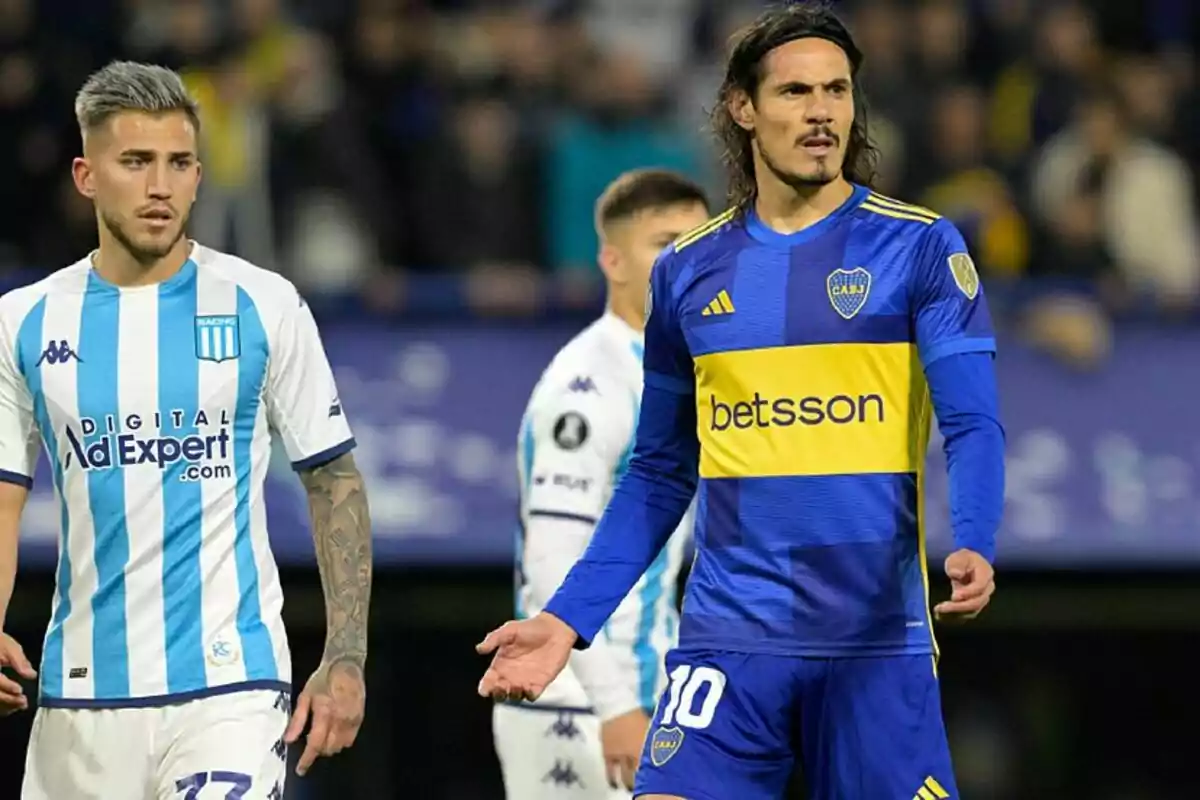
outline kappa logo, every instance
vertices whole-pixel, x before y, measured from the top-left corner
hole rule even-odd
[[[839,268],[830,273],[826,280],[828,297],[835,311],[843,318],[849,320],[858,314],[866,304],[872,283],[872,276],[864,267],[857,267],[850,270]]]
[[[36,362],[35,367],[44,364],[55,365],[67,362],[72,359],[78,362],[83,361],[70,345],[67,339],[62,339],[57,341],[50,341]]]

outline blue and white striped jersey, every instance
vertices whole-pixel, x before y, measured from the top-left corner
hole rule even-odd
[[[0,298],[0,479],[30,485],[40,444],[46,451],[62,511],[55,599],[41,664],[41,704],[62,707],[145,707],[247,688],[290,688],[290,656],[281,617],[282,594],[267,535],[263,488],[275,430],[297,469],[321,463],[355,446],[312,314],[289,281],[231,256],[194,244],[191,258],[175,276],[158,285],[123,288],[105,282],[91,267],[91,257]]]
[[[609,312],[577,335],[560,350],[533,390],[522,421],[518,451],[521,495],[521,533],[517,549],[517,616],[530,616],[541,610],[586,546],[596,524],[632,455],[642,392],[642,337],[622,320]],[[689,512],[675,534],[586,651],[575,651],[567,668],[539,698],[539,705],[593,709],[605,720],[640,706],[650,714],[664,685],[662,658],[676,642],[678,621],[676,584],[694,519]]]

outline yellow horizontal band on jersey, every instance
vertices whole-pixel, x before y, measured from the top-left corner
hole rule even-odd
[[[737,208],[730,208],[699,226],[680,235],[673,244],[676,251],[678,251],[711,233],[732,219],[737,212]]]
[[[931,417],[928,390],[916,347],[910,343],[861,344],[863,343],[790,346],[714,353],[695,358],[698,437],[701,443],[700,476],[706,478],[736,478],[918,472],[923,465]]]

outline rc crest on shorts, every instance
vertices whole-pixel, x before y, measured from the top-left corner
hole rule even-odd
[[[678,727],[658,727],[652,735],[650,750],[650,757],[652,764],[656,767],[661,767],[671,759],[679,749],[684,738],[684,732]]]
[[[850,270],[839,268],[830,273],[826,281],[828,297],[835,311],[843,318],[849,320],[858,314],[866,304],[872,281],[871,274],[862,266]]]
[[[973,301],[978,294],[980,283],[976,268],[970,255],[966,253],[956,253],[949,256],[948,261],[949,267],[955,282],[958,287],[968,299]]]

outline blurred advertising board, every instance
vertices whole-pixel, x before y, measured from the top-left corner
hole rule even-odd
[[[1075,374],[1018,345],[1003,346],[998,365],[1008,443],[1007,506],[998,552],[1001,562],[1030,567],[1086,567],[1200,563],[1200,427],[1191,415],[1200,396],[1200,332],[1125,332],[1107,369],[1092,375]],[[440,323],[415,328],[344,320],[324,323],[325,346],[338,377],[342,402],[360,445],[355,455],[368,483],[379,563],[430,565],[505,564],[511,559],[516,506],[516,431],[526,398],[545,364],[576,329],[562,324]],[[288,564],[310,564],[313,554],[303,490],[284,458],[277,453],[267,488],[270,530],[277,559]],[[23,565],[49,566],[54,557],[59,515],[43,462],[25,518],[22,537]],[[945,553],[950,545],[944,465],[935,433],[927,479],[927,526],[931,556]]]

